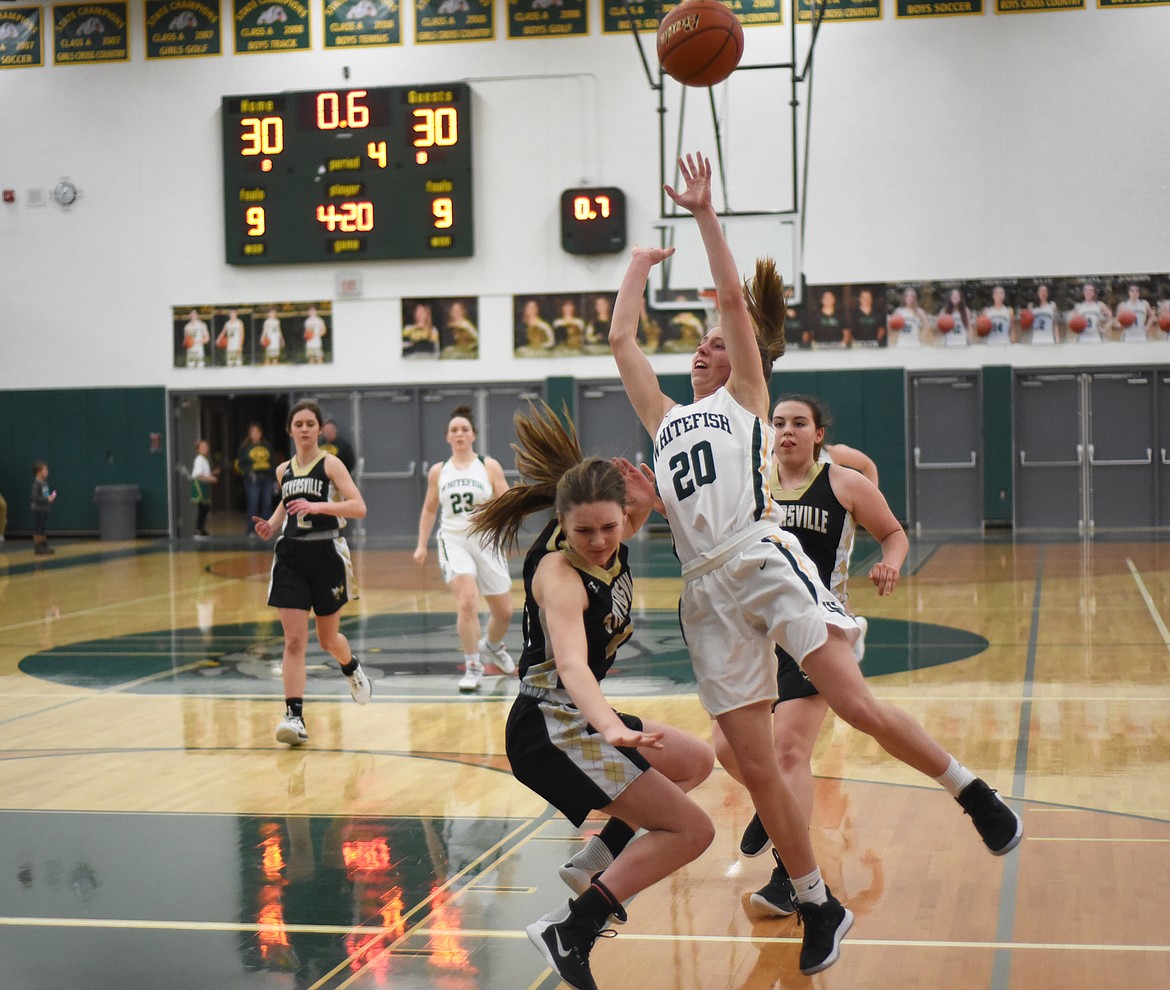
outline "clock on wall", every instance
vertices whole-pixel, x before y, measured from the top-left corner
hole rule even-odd
[[[55,202],[62,206],[67,206],[71,204],[76,200],[78,192],[76,187],[72,182],[65,180],[58,182],[52,191],[52,196]]]
[[[563,250],[572,254],[603,254],[620,252],[626,247],[626,214],[624,193],[617,187],[583,187],[564,190],[561,199],[561,229]]]

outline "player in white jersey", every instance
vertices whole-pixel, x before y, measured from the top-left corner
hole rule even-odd
[[[1082,300],[1074,305],[1073,317],[1081,317],[1084,321],[1084,327],[1076,337],[1077,343],[1094,343],[1101,342],[1112,318],[1109,308],[1097,298],[1096,287],[1091,283],[1085,283],[1082,288]]]
[[[201,320],[197,310],[192,309],[189,314],[189,321],[184,327],[184,344],[186,351],[186,367],[191,368],[201,368],[205,366],[206,356],[206,346],[210,341],[210,333],[206,323]]]
[[[1153,310],[1149,302],[1141,297],[1139,284],[1130,284],[1128,288],[1127,298],[1118,304],[1114,321],[1122,335],[1124,341],[1132,342],[1150,340],[1150,331],[1154,322]],[[1122,314],[1132,314],[1132,319]]]
[[[229,309],[228,317],[216,338],[217,345],[225,350],[225,362],[228,367],[239,366],[243,365],[244,325],[236,309]]]
[[[275,308],[269,308],[267,318],[263,321],[260,343],[264,350],[264,365],[279,365],[284,347],[284,340],[281,322]]]
[[[663,392],[654,369],[637,345],[638,314],[652,267],[672,255],[674,248],[635,248],[617,298],[609,340],[626,392],[653,441],[656,478],[684,574],[680,617],[694,667],[699,697],[727,740],[763,824],[792,876],[803,929],[800,969],[806,976],[831,966],[839,956],[839,943],[852,924],[852,915],[828,891],[817,867],[804,814],[782,776],[771,738],[771,704],[775,697],[773,642],[783,647],[801,666],[833,710],[854,727],[866,732],[891,753],[944,786],[972,817],[986,846],[997,855],[1018,845],[1023,827],[1014,812],[983,782],[959,764],[906,713],[875,698],[860,673],[852,647],[859,628],[825,586],[793,536],[781,529],[767,483],[768,454],[772,444],[767,377],[783,348],[784,294],[772,259],[757,260],[754,282],[743,286],[710,196],[711,166],[705,157],[688,155],[677,164],[687,186],[681,193],[666,185],[666,195],[696,218],[720,304],[721,326],[708,330],[691,361],[692,403],[681,406]]]
[[[428,542],[438,514],[441,520],[437,541],[441,571],[457,602],[457,629],[463,653],[464,673],[458,684],[461,692],[477,691],[483,677],[485,657],[507,675],[517,668],[502,642],[513,613],[512,584],[506,559],[480,537],[469,535],[472,511],[509,488],[501,466],[495,458],[478,456],[474,448],[476,434],[472,410],[464,404],[452,410],[446,436],[451,449],[451,459],[430,467],[427,492],[419,521],[418,543],[412,558],[420,565],[425,564]],[[486,632],[482,637],[478,603],[481,593],[489,606],[490,616]]]
[[[1051,301],[1049,287],[1043,283],[1036,287],[1036,302],[1027,307],[1031,315],[1031,335],[1030,342],[1034,344],[1057,344],[1057,310],[1055,304]]]
[[[319,316],[316,306],[309,306],[308,315],[304,323],[303,335],[305,342],[306,362],[319,364],[324,362],[323,339],[327,331],[326,322]]]
[[[983,342],[990,346],[1008,345],[1014,342],[1014,311],[1012,307],[1006,305],[1006,293],[1003,286],[994,286],[992,296],[992,305],[984,308],[981,315],[990,320],[990,328],[986,334],[982,336]]]
[[[916,347],[921,346],[924,330],[929,324],[929,318],[919,304],[916,289],[908,288],[903,292],[901,305],[895,309],[889,322],[889,346]]]
[[[972,323],[970,311],[963,298],[962,291],[958,288],[951,288],[947,303],[936,319],[935,324],[942,337],[944,346],[967,346]]]

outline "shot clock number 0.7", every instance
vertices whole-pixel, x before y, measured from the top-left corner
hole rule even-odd
[[[470,92],[465,83],[434,86],[333,90],[224,98],[223,104],[226,256],[231,265],[401,258],[467,257],[473,253],[471,185]]]

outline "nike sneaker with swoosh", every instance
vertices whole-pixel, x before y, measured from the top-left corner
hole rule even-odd
[[[597,938],[601,935],[612,936],[617,934],[610,929],[603,930],[604,920],[597,922],[572,914],[572,901],[567,903],[527,926],[528,937],[541,952],[550,967],[560,976],[561,980],[576,990],[598,990],[589,968],[589,954]]]

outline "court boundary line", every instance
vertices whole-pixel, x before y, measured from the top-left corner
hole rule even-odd
[[[1126,564],[1144,602],[1157,628],[1168,651],[1170,651],[1170,633],[1157,607],[1132,559],[1127,557]]]

